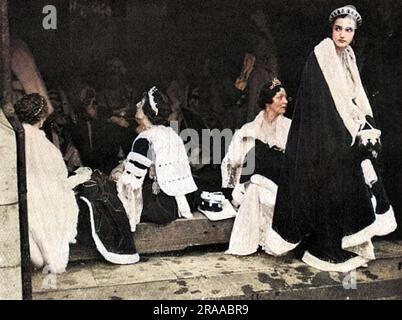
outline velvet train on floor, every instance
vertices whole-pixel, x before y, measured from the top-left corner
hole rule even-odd
[[[92,179],[79,187],[78,195],[78,202],[80,209],[81,218],[85,224],[89,225],[92,239],[99,253],[108,261],[115,264],[132,264],[139,261],[139,256],[136,250],[133,235],[130,230],[129,222],[124,208],[117,196],[115,183],[109,180],[108,177],[97,171],[92,175]]]

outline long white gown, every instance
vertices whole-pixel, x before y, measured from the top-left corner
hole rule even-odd
[[[289,131],[291,120],[281,115],[276,119],[274,127],[271,128],[264,119],[264,111],[261,111],[253,121],[244,125],[241,129],[236,132],[231,142],[227,153],[222,163],[221,169],[222,177],[222,188],[234,188],[232,195],[234,200],[239,206],[232,231],[228,250],[224,253],[236,255],[250,255],[257,251],[260,245],[264,251],[271,255],[267,242],[272,224],[273,214],[276,198],[277,186],[273,181],[266,177],[256,174],[252,176],[250,182],[246,184],[240,184],[241,166],[245,159],[246,155],[255,145],[255,140],[258,139],[271,147],[276,146],[280,150],[284,150],[286,145],[287,137]]]
[[[68,178],[68,172],[60,151],[47,139],[43,131],[29,124],[23,124],[25,132],[26,167],[29,234],[31,260],[36,267],[46,266],[50,273],[64,273],[68,263],[69,253],[69,243],[74,243],[77,232],[77,226],[79,209],[72,188],[88,179],[88,173],[76,175]]]

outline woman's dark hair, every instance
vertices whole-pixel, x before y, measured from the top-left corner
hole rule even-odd
[[[168,126],[169,124],[168,119],[171,113],[171,108],[166,97],[163,96],[159,90],[156,90],[153,95],[156,104],[158,109],[158,114],[156,115],[149,102],[148,93],[143,93],[146,98],[146,102],[142,109],[144,113],[148,118],[152,124],[157,125],[161,125]]]
[[[278,84],[273,86],[272,82],[269,82],[264,84],[261,90],[259,97],[258,104],[260,108],[261,109],[265,109],[266,105],[267,104],[271,104],[273,103],[273,99],[277,92],[284,88],[282,84]]]
[[[37,93],[34,93],[25,95],[14,105],[14,109],[16,114],[21,122],[30,124],[34,124],[40,121],[45,118],[48,113],[48,108],[47,103],[45,98]]]

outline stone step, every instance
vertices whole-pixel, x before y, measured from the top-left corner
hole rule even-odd
[[[226,255],[221,252],[193,252],[183,255],[177,253],[144,255],[140,263],[126,266],[112,265],[103,261],[89,261],[69,264],[68,272],[54,278],[54,290],[48,289],[49,276],[38,272],[33,274],[33,299],[134,299],[138,300],[149,299],[257,299],[397,299],[402,296],[402,243],[382,241],[375,244],[380,258],[371,262],[367,268],[361,268],[349,274],[330,272],[323,272],[309,267],[291,255],[275,258],[261,252],[245,257]]]

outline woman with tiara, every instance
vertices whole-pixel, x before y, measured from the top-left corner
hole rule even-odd
[[[356,30],[362,23],[362,18],[354,6],[345,6],[335,10],[330,14],[331,38],[324,39],[309,56],[303,72],[285,154],[273,218],[272,230],[266,243],[270,251],[276,255],[281,255],[293,249],[300,244],[304,252],[303,261],[313,267],[326,271],[347,272],[362,266],[375,259],[372,237],[388,235],[397,228],[393,210],[388,201],[381,178],[378,162],[378,158],[381,147],[381,131],[375,128],[372,109],[363,87],[351,44],[355,38]]]

